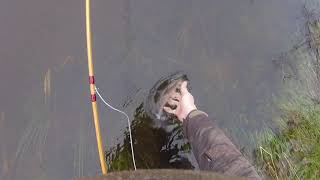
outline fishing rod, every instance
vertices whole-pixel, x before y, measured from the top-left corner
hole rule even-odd
[[[96,135],[98,150],[99,155],[102,174],[106,174],[107,172],[107,167],[106,162],[104,156],[103,144],[100,127],[100,123],[97,104],[96,100],[95,81],[94,74],[94,70],[92,54],[92,42],[91,23],[90,0],[86,0],[86,5],[85,3],[86,11],[86,28],[87,48],[88,65],[89,75],[89,83],[91,95],[92,108],[93,112],[93,116],[95,127]]]
[[[86,0],[86,26],[87,48],[88,63],[89,75],[89,83],[91,95],[91,99],[93,112],[94,123],[95,125],[96,135],[98,150],[100,161],[102,171],[103,175],[107,173],[107,167],[106,162],[104,156],[103,144],[101,135],[99,115],[98,116],[97,99],[96,93],[99,97],[106,106],[113,110],[125,115],[125,116],[127,120],[130,139],[131,153],[134,170],[137,170],[136,166],[135,159],[133,144],[131,129],[130,120],[128,115],[124,112],[114,107],[105,101],[101,94],[99,93],[98,89],[95,84],[94,72],[92,56],[92,42],[91,21],[90,4],[90,0]]]

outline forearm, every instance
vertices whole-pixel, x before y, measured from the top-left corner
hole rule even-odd
[[[183,123],[184,129],[184,133],[191,145],[194,154],[198,162],[199,166],[201,170],[208,170],[224,174],[242,176],[255,179],[260,179],[253,166],[247,161],[236,147],[230,140],[223,132],[222,130],[217,127],[213,121],[209,119],[207,115],[203,112],[197,110],[190,113]]]

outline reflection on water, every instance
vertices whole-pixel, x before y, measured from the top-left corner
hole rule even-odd
[[[229,0],[187,0],[182,2],[178,0],[111,0],[107,1],[93,1],[94,56],[97,84],[108,101],[127,112],[132,121],[135,150],[138,168],[194,168],[185,140],[181,136],[181,128],[175,124],[165,127],[153,127],[154,120],[145,113],[144,100],[153,84],[162,77],[177,71],[186,72],[191,83],[192,91],[198,107],[214,117],[221,128],[249,155],[254,146],[246,135],[269,125],[274,111],[270,110],[270,102],[278,88],[277,71],[272,64],[272,57],[286,50],[292,46],[293,35],[300,23],[302,2],[298,0],[249,0],[245,1]],[[84,22],[84,2],[75,0],[65,1],[48,1],[32,0],[28,1],[2,0],[0,4],[0,19],[1,25],[0,40],[0,100],[0,179],[70,179],[83,175],[88,176],[101,173],[97,152],[94,126],[92,120],[86,61]],[[102,131],[106,152],[110,152],[110,159],[123,159],[117,164],[112,164],[113,169],[131,168],[131,164],[121,164],[131,162],[125,152],[129,150],[126,120],[119,114],[103,108],[99,103]]]

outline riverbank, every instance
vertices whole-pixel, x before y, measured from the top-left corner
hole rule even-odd
[[[319,17],[312,13],[307,12],[306,16],[307,20],[305,24],[306,30],[304,41],[285,54],[278,62],[282,67],[284,82],[284,86],[281,97],[276,100],[283,115],[275,119],[278,130],[274,131],[269,130],[261,135],[259,144],[256,153],[256,164],[262,176],[274,179],[316,179],[320,178],[320,93],[320,32],[320,22]],[[290,67],[289,65],[282,62],[290,63]]]

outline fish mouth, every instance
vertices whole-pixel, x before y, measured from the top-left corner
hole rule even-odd
[[[151,117],[158,120],[165,121],[169,119],[172,119],[172,115],[164,111],[163,108],[166,104],[171,96],[170,95],[177,92],[181,92],[181,84],[185,81],[189,81],[189,80],[186,74],[180,72],[176,72],[166,77],[162,78],[156,82],[152,89],[150,90],[145,102],[146,106],[146,111],[150,117]]]

